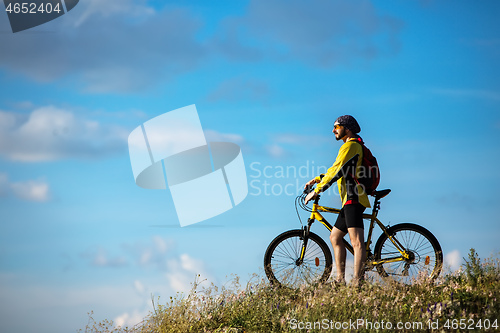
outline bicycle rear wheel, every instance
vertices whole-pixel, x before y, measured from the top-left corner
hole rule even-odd
[[[388,262],[375,265],[380,276],[385,277],[390,277],[399,282],[408,284],[418,279],[435,279],[440,273],[443,261],[443,257],[441,247],[439,243],[432,233],[426,229],[418,225],[409,223],[402,223],[389,228],[387,232],[391,237],[396,239],[404,248],[411,258],[400,261],[389,262],[392,259],[402,258],[401,254],[393,243],[384,232],[378,240],[375,247],[375,261],[387,260]]]
[[[299,264],[297,261],[300,257],[303,243],[303,230],[290,230],[279,235],[271,242],[266,251],[264,258],[264,266],[266,274],[271,283],[275,285],[282,285],[296,288],[302,285],[307,284],[323,283],[327,281],[330,275],[332,268],[332,257],[331,252],[327,245],[319,235],[310,232],[303,262]]]

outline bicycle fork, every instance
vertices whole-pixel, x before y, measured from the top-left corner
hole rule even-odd
[[[303,241],[299,258],[297,258],[296,263],[297,266],[300,266],[303,262],[305,256],[305,252],[307,247],[310,229],[312,224],[315,221],[309,217],[307,226],[304,226],[302,230],[303,231],[302,238]]]

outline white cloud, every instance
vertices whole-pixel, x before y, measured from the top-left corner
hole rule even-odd
[[[380,13],[370,1],[311,0],[307,1],[273,0],[265,1],[250,1],[244,16],[223,18],[214,34],[199,38],[206,23],[188,6],[169,4],[157,11],[145,1],[123,0],[89,0],[80,2],[77,8],[64,17],[38,28],[52,31],[44,34],[30,33],[3,35],[0,56],[0,67],[8,72],[18,74],[40,82],[51,82],[61,78],[71,76],[81,90],[93,93],[126,93],[143,91],[159,83],[172,80],[209,62],[213,55],[246,62],[253,62],[268,58],[278,62],[285,60],[299,60],[316,66],[329,67],[360,60],[369,60],[380,56],[397,52],[399,46],[398,35],[402,25],[400,20]],[[209,98],[214,100],[239,98],[262,99],[268,95],[268,86],[262,81],[237,79],[223,82]],[[31,58],[36,54],[36,62]]]
[[[272,157],[277,158],[281,158],[287,155],[287,153],[285,149],[282,146],[275,144],[271,145],[269,145],[265,147],[266,150],[268,154]]]
[[[231,142],[235,143],[240,144],[244,142],[244,138],[241,135],[228,133],[222,133],[217,131],[211,130],[205,130],[204,132],[207,142]]]
[[[0,173],[0,196],[4,196],[13,195],[21,200],[39,202],[44,202],[49,201],[51,197],[50,188],[49,184],[43,180],[30,180],[14,182],[10,182],[8,175],[5,173]]]
[[[0,196],[5,196],[8,194],[9,190],[10,185],[9,187],[8,175],[5,173],[0,173]]]
[[[9,128],[15,126],[16,122],[16,118],[14,114],[0,110],[0,130],[4,130]]]
[[[107,252],[102,249],[99,249],[95,254],[93,258],[92,264],[95,266],[106,267],[119,267],[127,265],[127,260],[122,256],[114,257],[110,257],[107,253]]]
[[[15,196],[21,199],[29,201],[44,202],[50,200],[50,195],[49,186],[46,182],[42,181],[34,181],[30,180],[30,181],[14,183],[11,184],[11,188]]]
[[[205,285],[215,280],[208,273],[203,261],[186,254],[178,256],[174,254],[172,241],[159,236],[154,236],[146,242],[140,242],[133,244],[125,244],[121,246],[122,253],[112,256],[104,249],[100,248],[95,251],[88,251],[81,256],[88,260],[91,265],[101,267],[119,267],[130,263],[140,268],[153,268],[161,272],[161,284],[156,285],[136,279],[132,282],[133,293],[142,300],[129,308],[114,319],[116,326],[134,326],[143,320],[151,309],[151,295],[156,294],[163,295],[168,294],[173,295],[179,292],[186,293],[190,291],[195,280]]]
[[[196,34],[203,25],[188,10],[170,7],[157,12],[144,1],[122,0],[93,0],[81,1],[75,9],[62,18],[49,23],[38,29],[51,29],[53,33],[40,34],[36,33],[8,34],[2,35],[2,52],[0,52],[0,68],[41,82],[50,82],[71,75],[78,86],[84,91],[95,93],[107,93],[112,92],[125,93],[143,91],[159,82],[172,79],[178,75],[195,68],[204,56],[203,44],[197,40]],[[32,60],[36,53],[36,61]]]
[[[69,158],[94,158],[108,155],[120,151],[126,151],[126,143],[128,131],[121,127],[110,125],[103,125],[95,121],[76,116],[73,112],[50,106],[34,109],[29,115],[0,111],[0,154],[13,161],[32,162],[50,161]]]
[[[459,250],[453,250],[445,255],[444,260],[444,265],[445,267],[449,267],[452,271],[459,269],[462,259]]]
[[[313,142],[317,144],[326,141],[325,136],[313,135],[304,135],[284,133],[273,135],[271,140],[273,143],[269,145],[265,146],[265,150],[271,157],[276,158],[282,158],[291,155],[298,145],[303,146],[308,146]]]
[[[145,288],[143,284],[139,280],[135,280],[134,283],[135,290],[140,294],[143,294],[145,290]]]
[[[91,281],[80,283],[78,288],[55,284],[35,278],[32,274],[27,276],[10,273],[0,273],[0,293],[2,300],[0,307],[0,317],[10,319],[1,323],[0,327],[8,327],[7,331],[15,331],[9,327],[16,327],[15,332],[33,332],[33,323],[19,322],[23,308],[33,313],[35,321],[46,321],[43,332],[70,331],[75,329],[75,322],[82,329],[86,322],[84,313],[94,310],[94,319],[98,322],[112,313],[114,323],[118,326],[132,327],[141,322],[152,310],[152,297],[160,296],[160,302],[169,296],[173,296],[179,291],[189,291],[196,274],[201,274],[201,278],[210,278],[203,262],[187,254],[179,255],[173,254],[171,241],[160,236],[154,236],[146,241],[129,246],[118,247],[115,251],[100,249],[96,251],[89,251],[81,257],[91,264],[97,263],[100,270],[107,266],[117,267],[113,262],[122,264],[123,260],[134,265],[131,269],[137,268],[136,273],[142,276],[128,277],[123,275],[125,271],[110,272],[113,282],[96,283]],[[143,274],[144,268],[137,260],[146,249],[152,253],[147,265],[160,270],[163,274]],[[158,266],[156,262],[161,256],[163,264]],[[57,318],[57,313],[65,313],[64,318]],[[28,296],[30,300],[28,305],[22,303]]]
[[[123,244],[117,249],[106,249],[102,247],[92,248],[81,254],[81,257],[85,259],[90,265],[100,267],[114,267],[116,268],[128,265],[132,265],[144,268],[154,268],[164,272],[167,268],[167,259],[168,251],[173,250],[173,241],[158,236],[154,236],[146,241],[138,242],[131,244],[127,243]]]
[[[173,250],[173,242],[156,235],[152,237],[152,239],[146,242],[138,242],[134,244],[125,244],[121,247],[125,250],[126,255],[137,265],[144,267],[152,267],[164,272],[166,268],[166,256],[169,250]]]
[[[155,248],[160,255],[162,255],[166,253],[169,247],[169,244],[162,237],[158,236],[153,236],[153,242],[155,246]]]
[[[121,315],[117,316],[114,320],[115,327],[133,327],[142,322],[152,310],[151,295],[149,292],[147,287],[139,280],[134,280],[134,288],[138,295],[143,300],[132,309],[122,313]]]
[[[290,133],[279,133],[272,136],[269,140],[271,143],[258,148],[254,148],[253,150],[265,152],[270,157],[279,159],[288,157],[293,156],[298,147],[302,148],[311,146],[311,142],[317,144],[315,145],[328,144],[331,142],[331,137],[323,135],[305,135]]]
[[[152,15],[156,12],[152,8],[140,4],[136,4],[134,0],[109,0],[105,1],[99,0],[88,0],[79,4],[84,8],[80,12],[79,17],[74,22],[74,26],[79,26],[92,16],[97,16],[108,17],[114,15],[124,15],[140,17]]]
[[[109,267],[113,268],[120,267],[128,265],[129,262],[125,256],[121,255],[117,255],[113,256],[108,253],[108,251],[101,247],[97,248],[99,249],[94,250],[90,250],[86,252],[81,254],[81,257],[87,259],[92,266],[99,267]]]
[[[168,271],[166,276],[172,289],[177,292],[189,292],[192,288],[192,284],[196,281],[202,281],[206,280],[205,284],[213,280],[209,274],[205,270],[204,263],[200,260],[194,259],[187,254],[183,254],[178,258],[170,259],[167,263]],[[196,278],[199,274],[200,278]]]
[[[147,297],[136,295],[131,284],[117,282],[88,285],[68,286],[64,283],[54,284],[32,276],[15,275],[11,277],[0,276],[0,292],[2,302],[0,302],[0,325],[3,329],[2,332],[72,332],[85,326],[86,322],[86,312],[95,310],[95,319],[99,321],[105,318],[109,318],[109,312],[114,313],[136,308],[141,304],[140,313],[136,314],[132,311],[127,321],[131,322],[143,313],[147,314],[148,307]],[[31,320],[23,320],[23,311],[33,314]],[[142,316],[136,323],[140,322],[144,316]],[[25,299],[31,299],[27,303]]]
[[[215,38],[214,44],[222,51],[229,49],[228,57],[233,58],[237,57],[247,61],[249,48],[256,60],[264,54],[271,55],[278,61],[299,59],[313,65],[323,67],[332,67],[342,63],[351,63],[358,60],[369,60],[383,55],[396,53],[399,48],[398,34],[403,25],[401,20],[379,13],[373,4],[367,1],[316,0],[306,1],[275,0],[264,1],[252,0],[245,16],[227,19],[222,26],[223,30]],[[250,47],[244,45],[262,45]]]
[[[192,284],[196,281],[206,285],[214,281],[210,274],[208,274],[203,261],[194,258],[187,254],[183,254],[179,256],[172,256],[168,259],[167,252],[171,247],[163,238],[156,236],[153,241],[153,246],[149,248],[146,252],[150,253],[150,258],[157,257],[161,252],[162,262],[164,265],[157,266],[161,270],[166,270],[165,277],[168,283],[167,288],[171,295],[178,293],[187,293],[192,290]],[[136,325],[142,321],[151,310],[151,293],[148,285],[139,280],[134,280],[133,286],[138,296],[140,296],[144,301],[118,316],[114,320],[116,326],[129,327]],[[148,259],[148,264],[154,263],[152,259]],[[140,258],[145,252],[141,250]],[[136,251],[141,248],[135,246]],[[147,263],[140,263],[141,266]],[[161,288],[166,287],[163,284]]]
[[[147,311],[133,310],[132,313],[126,312],[119,316],[114,319],[115,326],[118,327],[133,327],[138,324],[142,322],[144,318],[148,315],[149,311]]]

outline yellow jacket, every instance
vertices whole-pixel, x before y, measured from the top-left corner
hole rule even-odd
[[[334,163],[328,170],[326,174],[316,177],[318,183],[315,190],[318,193],[322,192],[330,186],[333,178],[344,164],[357,154],[359,154],[357,165],[357,173],[359,173],[363,157],[363,150],[362,145],[351,140],[346,141],[341,147]],[[371,207],[368,197],[361,185],[353,184],[346,184],[346,180],[345,177],[341,177],[337,182],[343,206],[348,200],[353,200],[361,203],[364,207],[369,208]],[[356,186],[356,191],[349,191],[357,194],[348,198],[348,193],[347,186]]]

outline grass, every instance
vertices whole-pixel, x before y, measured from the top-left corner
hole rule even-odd
[[[459,271],[442,276],[433,282],[422,280],[409,285],[402,285],[389,281],[369,281],[359,288],[347,286],[333,287],[329,284],[291,289],[273,287],[264,279],[256,277],[243,287],[236,277],[230,285],[220,288],[214,285],[203,289],[198,281],[194,281],[192,291],[186,295],[179,294],[171,298],[167,304],[161,304],[159,299],[153,301],[154,309],[140,324],[132,328],[114,327],[112,321],[95,322],[91,319],[83,332],[145,333],[190,332],[301,332],[349,331],[364,332],[389,331],[407,332],[422,331],[470,331],[471,327],[476,331],[500,332],[500,285],[500,263],[498,258],[481,261],[473,248]]]

